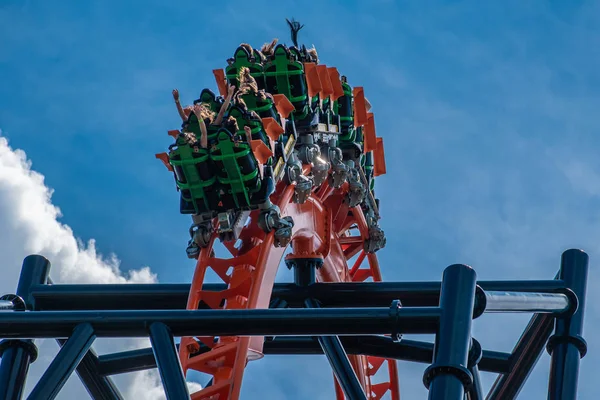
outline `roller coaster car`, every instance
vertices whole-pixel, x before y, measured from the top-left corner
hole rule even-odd
[[[343,95],[338,98],[333,104],[333,110],[339,115],[341,128],[340,131],[340,141],[355,141],[355,132],[353,124],[352,89],[347,83],[344,76],[342,80]]]
[[[229,83],[239,89],[239,83],[238,78],[241,67],[247,67],[250,71],[250,75],[257,81],[258,90],[265,89],[265,77],[262,62],[264,57],[254,50],[250,53],[248,49],[250,47],[240,46],[235,50],[234,57],[228,60],[229,64],[226,68],[225,73],[226,78]]]
[[[190,133],[194,135],[198,141],[200,141],[201,135],[201,131],[199,122],[197,116],[193,113],[191,113],[187,121],[183,125],[183,129],[184,133]],[[217,133],[219,127],[211,123],[207,120],[205,120],[205,124],[207,129],[207,134],[208,144],[214,143],[216,141]]]
[[[274,190],[274,183],[269,175],[261,179],[259,171],[259,164],[253,154],[250,143],[234,140],[233,134],[226,129],[222,128],[217,132],[217,142],[210,150],[210,157],[214,161],[217,180],[219,184],[220,202],[217,211],[225,211],[233,209],[247,210],[266,202],[269,196]]]
[[[207,88],[202,90],[199,98],[193,102],[194,105],[202,103],[207,104],[213,112],[218,113],[224,101],[223,97],[214,95],[216,94],[213,91]]]
[[[169,148],[168,162],[172,167],[178,188],[181,192],[180,210],[182,214],[201,214],[222,212],[233,209],[248,209],[255,208],[268,201],[268,197],[275,189],[270,157],[257,161],[252,148],[257,146],[256,142],[262,143],[268,156],[272,155],[269,139],[264,129],[260,118],[253,117],[250,113],[237,106],[231,106],[227,116],[234,119],[236,123],[229,122],[222,127],[211,124],[206,119],[209,150],[200,146],[201,131],[197,116],[193,112],[189,117],[184,129],[176,138],[176,143]],[[232,133],[231,128],[237,125],[250,127],[251,135],[250,142],[247,140],[244,129]],[[208,91],[202,93],[215,99],[215,95]],[[262,177],[258,170],[263,167]],[[215,107],[220,102],[215,102]]]
[[[284,94],[294,106],[294,110],[291,115],[297,126],[309,116],[309,99],[303,64],[299,62],[295,51],[293,54],[286,46],[280,44],[275,47],[273,54],[270,59],[264,66],[264,72],[267,92],[274,94]]]
[[[253,111],[257,113],[261,118],[271,118],[275,119],[280,124],[280,117],[275,107],[274,101],[268,96],[264,96],[264,100],[261,96],[253,93],[247,93],[239,97],[243,100],[247,107],[248,111]]]
[[[245,138],[244,126],[249,126],[251,129],[251,135],[253,140],[261,140],[270,149],[270,144],[268,136],[265,130],[261,119],[251,115],[251,113],[238,106],[232,106],[229,111],[228,116],[235,119],[238,127],[238,129],[235,135]]]
[[[193,138],[189,138],[190,134],[183,133],[176,139],[176,143],[169,147],[169,163],[172,167],[175,175],[176,184],[180,192],[180,212],[183,214],[200,214],[209,212],[217,206],[218,200],[218,194],[216,190],[216,178],[213,173],[214,167],[207,150],[200,147],[198,142]]]
[[[261,208],[261,227],[266,230],[287,231],[285,235],[276,233],[276,243],[284,244],[293,222],[281,217],[268,198],[279,181],[294,185],[293,202],[302,203],[327,179],[332,189],[345,191],[345,202],[351,207],[361,204],[374,217],[369,219],[369,227],[377,228],[378,208],[373,199],[374,177],[385,173],[382,138],[376,138],[373,114],[369,111],[362,87],[351,87],[337,69],[320,64],[315,50],[299,47],[294,38],[294,46],[275,45],[275,40],[261,52],[246,44],[239,45],[225,70],[213,70],[219,90],[220,97],[209,89],[203,90],[193,106],[201,105],[206,131],[206,142],[196,113],[186,109],[182,132],[170,131],[177,141],[169,149],[169,154],[156,155],[173,171],[181,195],[180,212],[193,215],[196,231],[191,239],[200,247],[206,246],[213,231],[213,219],[217,216],[218,231],[222,240],[235,239],[235,234],[222,236],[223,231],[234,232],[243,213]],[[381,247],[383,242],[374,232],[374,238],[364,250],[371,253]],[[228,84],[234,85],[238,92],[228,91]],[[310,171],[306,176],[303,165],[310,164]],[[198,247],[191,252],[197,254]],[[176,99],[181,114],[181,107]]]

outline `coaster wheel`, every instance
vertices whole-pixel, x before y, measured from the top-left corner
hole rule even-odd
[[[345,187],[334,191],[325,183],[302,204],[293,203],[294,186],[280,183],[270,199],[280,208],[282,216],[291,216],[295,222],[291,243],[294,256],[319,255],[323,257],[323,265],[316,273],[319,282],[349,282],[364,281],[370,277],[375,281],[381,280],[381,275],[375,254],[367,254],[362,250],[364,241],[368,236],[368,227],[360,206],[350,209],[343,202]],[[217,236],[213,236],[209,245],[200,252],[189,295],[187,309],[206,307],[217,309],[268,309],[276,274],[286,249],[274,246],[274,233],[265,234],[258,226],[258,210],[250,213],[250,221],[243,230],[237,243],[226,242],[225,246],[231,254],[231,258],[216,258],[213,248]],[[235,400],[239,398],[243,375],[247,362],[262,358],[264,337],[183,337],[179,352],[184,373],[193,370],[208,374],[213,377],[209,386],[191,394],[192,400]],[[389,392],[393,400],[399,399],[399,392],[396,362],[377,357],[358,355],[349,355],[349,359],[369,399],[380,399]],[[218,292],[201,290],[208,269],[212,269],[227,286],[225,290]],[[374,383],[374,376],[385,365],[388,370],[388,380],[380,383]],[[335,391],[338,400],[346,398],[336,380]],[[348,261],[358,254],[357,260],[352,268],[348,268]],[[359,235],[351,235],[349,230],[354,227],[358,229]],[[369,267],[361,267],[366,258]]]

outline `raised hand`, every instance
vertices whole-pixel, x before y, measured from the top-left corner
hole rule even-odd
[[[251,128],[248,126],[244,126],[245,136],[246,134],[246,139],[249,144],[252,142],[252,135]]]
[[[237,88],[233,85],[229,85],[228,88],[228,92],[227,96],[230,100],[232,98],[234,93],[236,89]]]
[[[189,115],[189,110],[186,115],[186,112],[182,107],[180,103],[179,94],[178,90],[177,89],[173,89],[172,94],[179,114],[181,119],[185,122],[187,119]]]

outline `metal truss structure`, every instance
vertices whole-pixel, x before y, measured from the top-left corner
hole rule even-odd
[[[295,259],[287,265],[295,270],[295,283],[274,285],[270,309],[229,310],[211,309],[185,310],[191,285],[183,284],[77,285],[49,284],[50,262],[41,256],[33,255],[25,258],[16,294],[3,296],[0,301],[0,337],[5,339],[0,343],[0,400],[16,400],[22,398],[29,365],[38,357],[34,338],[55,338],[62,348],[28,396],[29,400],[53,400],[75,370],[92,398],[98,400],[123,399],[109,376],[158,367],[168,400],[182,400],[190,398],[173,337],[187,336],[265,336],[264,354],[325,354],[347,399],[370,399],[361,386],[347,356],[355,354],[429,364],[422,381],[429,390],[429,399],[443,400],[506,400],[515,399],[544,349],[551,354],[548,400],[576,400],[579,363],[587,350],[582,335],[589,256],[580,250],[569,250],[563,253],[560,269],[555,279],[534,281],[477,281],[475,271],[466,265],[451,265],[445,269],[441,282],[316,283],[315,270],[321,266],[313,259]],[[486,350],[471,335],[472,320],[488,312],[532,312],[533,316],[511,354]],[[150,337],[152,348],[98,356],[91,348],[96,337]],[[494,372],[500,374],[489,393],[484,398],[478,371]],[[403,340],[401,334],[436,334],[435,343]],[[203,290],[222,290],[221,285],[204,285]]]

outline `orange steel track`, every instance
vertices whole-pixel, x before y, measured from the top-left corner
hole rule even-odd
[[[347,184],[336,190],[330,188],[327,182],[314,191],[304,205],[291,202],[295,187],[280,182],[270,200],[280,208],[282,216],[291,216],[295,222],[291,241],[292,253],[286,257],[323,257],[323,266],[317,270],[317,279],[321,282],[359,282],[371,278],[375,281],[381,281],[381,274],[376,255],[364,253],[363,242],[369,237],[367,223],[360,207],[349,208],[343,201],[347,188]],[[214,309],[268,309],[276,274],[286,249],[273,247],[274,233],[265,234],[257,225],[258,211],[253,211],[250,216],[251,220],[242,231],[237,249],[232,242],[224,244],[233,257],[226,259],[216,258],[213,249],[215,234],[208,247],[202,249],[196,267],[186,309],[197,309],[201,302]],[[180,349],[180,359],[185,374],[189,369],[213,375],[212,385],[190,395],[192,400],[235,400],[239,398],[244,370],[248,361],[262,358],[264,337],[187,337],[182,339]],[[388,393],[392,400],[400,400],[396,361],[376,357],[357,355],[349,355],[350,360],[369,399],[379,400]],[[226,290],[219,292],[203,291],[202,286],[209,267],[228,285]],[[383,382],[375,382],[374,375],[383,368],[387,368],[387,374]],[[210,347],[210,351],[194,355],[199,349],[197,340]],[[346,399],[336,380],[335,385],[336,399],[341,400]],[[347,262],[358,255],[356,261],[350,269]],[[358,235],[350,235],[350,228],[357,228]]]

